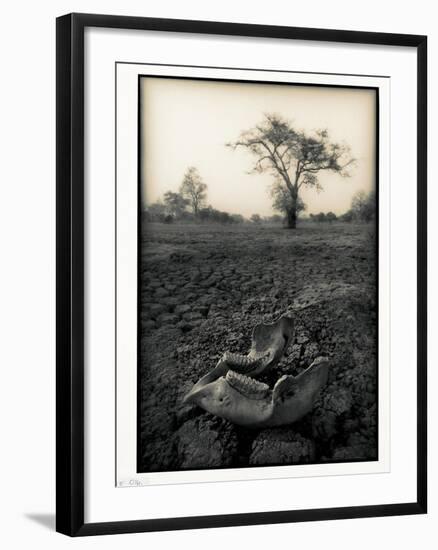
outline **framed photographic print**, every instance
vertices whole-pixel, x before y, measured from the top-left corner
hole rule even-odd
[[[426,87],[426,37],[421,36],[98,15],[70,14],[57,19],[57,531],[73,536],[425,513],[427,500],[426,467]]]

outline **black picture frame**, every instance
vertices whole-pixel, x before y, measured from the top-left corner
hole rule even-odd
[[[56,98],[57,138],[56,161],[57,194],[56,205],[57,256],[56,271],[57,280],[56,297],[57,332],[56,373],[56,457],[57,465],[56,530],[70,536],[77,536],[251,525],[427,513],[427,507],[427,296],[427,189],[427,37],[423,36],[229,23],[86,14],[73,13],[57,18],[56,67]],[[97,27],[269,38],[415,47],[417,55],[417,325],[417,497],[415,502],[364,506],[206,516],[169,518],[101,523],[84,523],[84,241],[84,31],[85,27]]]

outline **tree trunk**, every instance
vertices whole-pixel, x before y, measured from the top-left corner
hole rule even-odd
[[[296,207],[292,208],[287,211],[287,225],[288,229],[296,229],[296,221],[297,217],[296,212]]]
[[[296,178],[295,185],[291,185],[290,180],[287,184],[287,187],[289,191],[291,199],[290,203],[287,207],[287,229],[296,229],[297,215],[298,188],[298,184],[299,174]]]

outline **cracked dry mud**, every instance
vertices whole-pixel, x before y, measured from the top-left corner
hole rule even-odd
[[[377,459],[377,396],[376,327],[377,317],[374,225],[345,224],[303,224],[294,232],[277,226],[152,224],[143,224],[140,272],[140,455],[139,471],[154,471],[366,460]],[[273,321],[287,311],[293,312],[296,322],[296,338],[279,364],[260,380],[272,386],[282,374],[299,374],[320,354],[330,358],[329,380],[310,413],[294,424],[273,429],[246,429],[209,414],[195,406],[182,406],[183,397],[196,381],[213,367],[225,351],[245,353],[249,350],[252,329],[256,323]]]

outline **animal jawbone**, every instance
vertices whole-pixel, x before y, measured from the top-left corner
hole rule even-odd
[[[265,384],[243,375],[229,370],[225,377],[221,377],[196,391],[191,397],[191,401],[197,404],[209,412],[242,426],[255,428],[270,427],[293,423],[312,410],[316,397],[328,380],[328,358],[319,357],[304,371],[299,376],[285,375],[279,379],[272,390]]]
[[[186,397],[185,400],[189,400],[192,394],[201,388],[227,374],[229,370],[252,377],[258,376],[274,366],[279,362],[294,338],[294,321],[289,315],[284,315],[276,321],[269,324],[263,323],[256,326],[253,331],[250,351],[246,355],[229,352],[225,352],[214,369],[199,380]]]
[[[322,387],[326,384],[328,377],[328,360],[322,357],[318,358],[304,371],[296,377],[291,375],[279,377],[272,391],[266,384],[253,379],[276,364],[281,358],[294,338],[294,320],[286,314],[273,323],[257,325],[253,330],[251,348],[247,355],[226,352],[213,370],[200,379],[186,396],[183,402],[196,404],[208,412],[226,419],[236,424],[248,427],[268,427],[289,424],[298,420],[311,411],[316,398]]]

